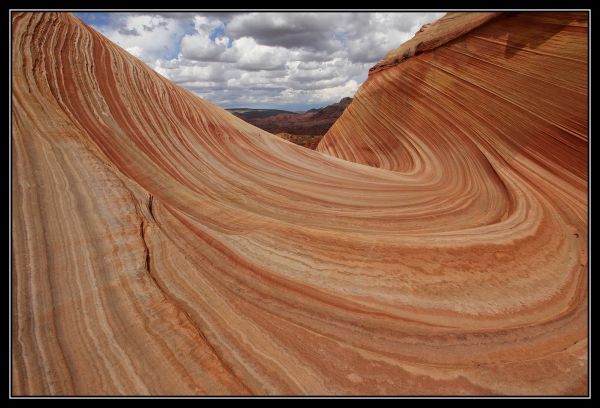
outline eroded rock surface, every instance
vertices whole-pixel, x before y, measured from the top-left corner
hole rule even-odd
[[[587,15],[573,13],[531,14],[498,17],[444,45],[372,74],[315,152],[289,143],[246,123],[173,84],[68,13],[13,13],[12,218],[12,392],[17,395],[150,395],[295,394],[429,395],[492,394],[579,395],[587,393],[587,268]]]

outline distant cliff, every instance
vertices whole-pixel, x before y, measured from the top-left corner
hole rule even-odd
[[[258,110],[250,109],[229,109],[230,112],[244,120],[264,130],[274,134],[281,133],[287,133],[292,135],[313,136],[323,136],[352,101],[352,98],[343,98],[338,103],[330,105],[320,109],[312,109],[304,113],[299,113],[262,109]]]

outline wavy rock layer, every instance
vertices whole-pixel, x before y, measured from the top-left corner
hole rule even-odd
[[[407,41],[397,48],[391,51],[379,62],[368,71],[372,73],[397,65],[405,60],[421,53],[435,49],[459,37],[497,17],[503,14],[498,12],[458,12],[454,13],[448,13],[433,24],[426,24],[417,32],[413,38]]]
[[[355,100],[318,147],[330,156],[282,141],[177,87],[67,13],[13,13],[13,119],[12,389],[17,395],[112,394],[583,394],[587,392],[587,324],[586,21],[577,15],[522,15],[492,21],[460,39],[370,76]]]

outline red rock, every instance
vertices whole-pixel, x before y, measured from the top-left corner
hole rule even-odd
[[[587,129],[587,15],[580,13],[526,13],[481,20],[465,34],[371,75],[348,108],[314,151],[288,143],[243,121],[175,85],[67,13],[12,13],[12,392],[16,395],[500,395],[582,395],[588,392]],[[434,23],[418,37],[442,30]]]

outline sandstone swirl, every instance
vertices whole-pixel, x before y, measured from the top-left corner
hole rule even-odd
[[[457,25],[445,19],[425,29],[418,37],[438,32],[423,51],[375,69],[315,152],[281,140],[175,86],[69,14],[12,13],[12,51],[12,392],[17,395],[374,394],[419,395],[491,394],[578,395],[587,393],[588,354],[587,349],[587,15],[568,13],[502,15]]]

